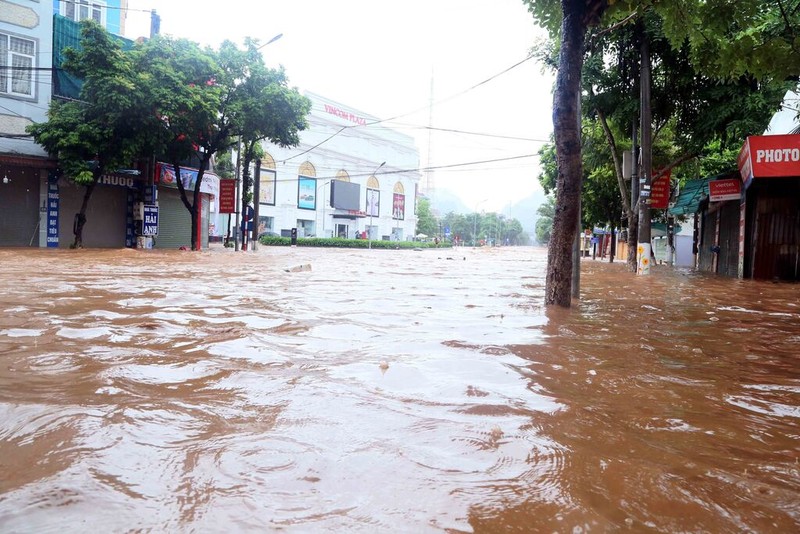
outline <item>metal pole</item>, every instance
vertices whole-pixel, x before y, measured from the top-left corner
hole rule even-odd
[[[235,251],[239,251],[240,223],[240,214],[239,210],[240,202],[240,166],[241,136],[239,136],[237,143],[237,154],[235,174],[235,197],[236,195],[235,204],[236,208],[235,213],[235,228],[234,233],[235,237],[234,242],[234,247]]]
[[[254,190],[253,194],[254,198],[253,224],[252,237],[252,250],[256,251],[257,247],[259,228],[258,220],[259,222],[260,193],[260,177],[261,159],[257,158],[255,163]]]
[[[368,233],[368,249],[372,250],[371,247],[373,224],[373,215],[374,203],[370,208],[370,227]],[[373,177],[377,171],[384,166],[386,162],[384,160],[371,174]]]

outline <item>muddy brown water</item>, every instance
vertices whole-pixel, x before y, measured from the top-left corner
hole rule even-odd
[[[653,277],[634,277],[617,264],[583,261],[581,302],[570,311],[543,308],[544,251],[530,248],[406,251],[267,248],[255,252],[67,251],[0,250],[0,532],[241,532],[598,532],[617,531],[788,532],[800,529],[800,285],[730,280],[656,267]]]

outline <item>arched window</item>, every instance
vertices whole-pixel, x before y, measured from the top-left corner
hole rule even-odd
[[[349,182],[351,181],[350,178],[349,174],[344,170],[339,170],[336,175],[334,179],[342,181]]]
[[[300,165],[298,173],[299,175],[307,177],[316,177],[316,171],[314,165],[307,161]]]
[[[276,166],[274,158],[266,152],[261,159],[260,179],[259,190],[259,203],[275,206],[276,202]]]

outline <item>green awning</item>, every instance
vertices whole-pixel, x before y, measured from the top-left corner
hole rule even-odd
[[[677,199],[673,206],[668,210],[670,215],[681,215],[694,214],[697,210],[701,201],[709,195],[708,182],[717,176],[691,180],[686,182],[681,189]]]

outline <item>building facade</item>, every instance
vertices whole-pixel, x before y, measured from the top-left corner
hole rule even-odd
[[[298,237],[334,237],[408,240],[416,233],[416,198],[421,176],[419,169],[419,154],[412,137],[383,126],[380,120],[357,110],[307,91],[306,95],[312,102],[312,109],[308,117],[309,128],[301,133],[301,143],[295,148],[283,148],[266,142],[263,147],[266,154],[261,163],[259,186],[259,218],[258,231],[287,236],[296,228]],[[215,235],[224,236],[228,224],[226,215],[219,215],[214,223]]]
[[[45,120],[51,96],[50,90],[52,59],[52,31],[53,27],[52,4],[26,1],[0,0],[0,246],[47,246],[47,212],[39,209],[48,205],[48,177],[57,166],[24,130],[28,125]]]
[[[76,97],[79,88],[63,74],[57,64],[63,47],[78,41],[77,21],[87,19],[96,20],[114,34],[121,35],[124,29],[127,0],[92,1],[84,0],[37,2],[18,0],[0,0],[0,246],[65,247],[71,243],[74,216],[79,210],[84,190],[60,176],[56,160],[44,152],[24,130],[29,124],[45,121],[52,97]],[[105,177],[96,188],[88,208],[84,239],[87,246],[114,247],[130,243],[132,222],[128,214],[133,189],[141,186],[134,178]]]

